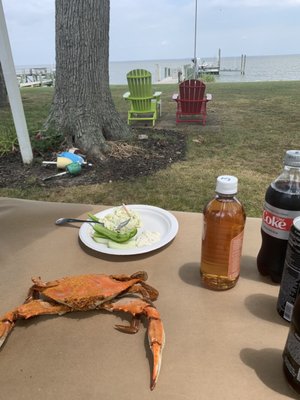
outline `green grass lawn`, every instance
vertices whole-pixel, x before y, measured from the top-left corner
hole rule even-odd
[[[239,198],[244,204],[248,216],[261,217],[264,194],[268,185],[281,171],[283,159],[286,149],[300,149],[300,81],[287,82],[237,83],[207,83],[207,91],[213,95],[213,100],[208,105],[207,125],[191,124],[181,124],[176,127],[175,118],[176,103],[170,98],[177,90],[177,85],[156,85],[153,89],[162,91],[163,114],[154,129],[173,129],[186,133],[188,147],[186,160],[172,164],[165,170],[160,171],[151,176],[128,181],[114,182],[82,187],[45,189],[37,186],[28,187],[26,191],[0,188],[0,196],[4,196],[54,201],[90,203],[111,205],[123,202],[150,204],[173,210],[192,211],[201,212],[204,205],[214,194],[216,176],[223,174],[233,174],[239,178]],[[22,88],[22,96],[29,132],[32,134],[40,129],[48,113],[53,92],[53,88]],[[0,110],[0,153],[9,149],[15,140],[14,128],[9,110]],[[117,108],[126,122],[128,104],[122,99],[122,94],[127,90],[127,86],[111,86],[112,94]]]

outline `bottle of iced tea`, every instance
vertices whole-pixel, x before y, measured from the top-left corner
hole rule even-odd
[[[245,222],[246,218],[245,212],[243,206],[236,197],[238,184],[238,179],[233,176],[224,175],[217,178],[216,189],[216,195],[205,207],[203,213],[203,231],[200,272],[202,284],[208,288],[218,290],[225,290],[234,287],[240,275],[240,263]]]

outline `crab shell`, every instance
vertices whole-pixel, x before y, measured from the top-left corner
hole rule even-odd
[[[26,302],[42,297],[70,307],[73,310],[78,310],[83,311],[96,309],[101,307],[104,302],[109,301],[119,296],[131,293],[138,293],[147,298],[154,300],[158,297],[158,291],[143,282],[148,278],[146,272],[139,272],[130,276],[124,275],[114,275],[94,274],[65,277],[58,280],[48,282],[44,282],[39,278],[33,278],[34,285],[30,288]]]

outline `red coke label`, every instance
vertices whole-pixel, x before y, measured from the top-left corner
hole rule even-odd
[[[293,211],[280,209],[272,206],[266,202],[265,202],[262,220],[262,230],[267,234],[273,237],[284,240],[288,240],[289,234],[290,229],[293,223],[294,218],[300,215],[300,211]]]

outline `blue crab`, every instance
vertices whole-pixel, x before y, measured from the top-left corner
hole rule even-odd
[[[154,390],[159,374],[164,343],[164,330],[160,315],[152,302],[158,298],[158,291],[146,283],[147,276],[146,272],[141,271],[130,275],[116,275],[92,274],[66,277],[45,283],[39,278],[32,278],[33,284],[29,290],[28,295],[24,303],[0,317],[0,348],[13,328],[17,320],[30,318],[35,316],[51,314],[61,315],[69,312],[93,310],[122,311],[133,315],[129,326],[115,325],[118,330],[128,333],[134,333],[138,331],[140,318],[144,315],[148,321],[148,338],[153,357],[153,365],[150,389]]]

